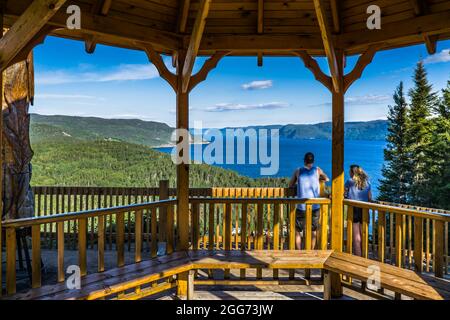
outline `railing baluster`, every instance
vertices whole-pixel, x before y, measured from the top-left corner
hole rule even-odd
[[[396,237],[395,235],[396,240],[395,247],[396,251],[395,255],[396,259],[396,266],[401,267],[402,265],[402,243],[403,233],[402,235],[403,228],[403,224],[402,215],[397,213],[395,216],[396,216],[395,222],[396,226]]]
[[[426,237],[425,244],[426,248],[425,249],[426,267],[426,272],[429,272],[430,270],[430,219],[426,219],[426,224],[425,222],[426,227],[425,236]]]
[[[98,272],[102,272],[105,270],[104,263],[104,259],[105,239],[105,217],[106,216],[102,215],[98,217],[98,222],[97,227],[98,225],[97,244],[97,252],[98,268]]]
[[[12,228],[6,228],[6,285],[7,295],[11,295],[16,293],[16,230],[13,226]]]
[[[37,288],[41,286],[41,246],[40,229],[40,225],[38,224],[32,226],[32,288]]]
[[[157,256],[157,248],[158,244],[157,235],[157,208],[153,208],[149,210],[149,211],[151,218],[151,257],[153,258]]]
[[[347,209],[347,230],[346,228],[347,234],[346,236],[347,240],[347,253],[350,253],[350,255],[353,251],[353,214],[354,210],[352,206],[348,206]]]
[[[320,249],[323,250],[327,250],[328,246],[328,227],[329,209],[329,205],[325,204],[321,206],[321,218],[322,216],[321,230]]]
[[[79,261],[80,272],[81,276],[83,276],[87,274],[87,265],[86,254],[86,250],[87,242],[86,244],[87,236],[86,238],[87,224],[87,218],[81,218],[79,219],[78,220],[78,239]]]
[[[192,247],[195,251],[199,249],[199,221],[200,223],[199,216],[199,206],[197,203],[193,203],[192,206],[192,226],[191,224],[192,230]]]
[[[174,207],[172,206],[167,206],[169,207],[163,206],[167,209],[165,211],[167,216],[165,221],[166,225],[165,224],[166,230],[166,242],[167,240],[166,248],[167,254],[169,254],[173,253],[174,249],[174,227],[175,219],[174,214],[175,216]]]
[[[289,250],[294,250],[296,249],[295,240],[296,236],[295,235],[295,231],[296,225],[295,227],[296,213],[296,206],[292,204],[289,207],[289,242],[288,247],[289,245]],[[293,280],[295,276],[295,270],[291,269],[289,271],[289,280]]]
[[[209,205],[209,210],[208,215],[209,213],[209,217],[208,224],[209,222],[208,231],[208,250],[213,250],[214,246],[214,228],[215,224],[214,219],[214,205],[215,204],[211,203]]]
[[[241,250],[245,252],[247,245],[247,228],[248,220],[247,222],[248,214],[248,204],[243,202],[241,212],[242,217],[241,228]],[[244,280],[246,277],[246,270],[241,268],[240,273],[240,278]]]
[[[415,270],[420,273],[423,272],[423,219],[418,217],[414,217],[414,260]]]
[[[142,259],[142,220],[143,214],[142,210],[139,210],[135,212],[135,261],[136,263],[141,261]]]
[[[368,258],[369,254],[369,211],[367,208],[363,208],[362,211],[361,240],[361,244],[362,248],[361,249],[362,257],[367,258]]]
[[[378,248],[377,253],[378,257],[378,261],[384,263],[385,255],[385,235],[386,229],[385,231],[386,225],[386,213],[383,211],[378,211]]]
[[[121,212],[116,214],[116,243],[117,259],[117,263],[118,267],[120,267],[124,265],[124,214],[125,213]]]
[[[435,248],[433,256],[434,257],[433,264],[434,273],[436,277],[442,278],[444,275],[443,271],[444,261],[444,222],[442,221],[433,220],[434,224],[433,233],[434,231],[434,246]]]
[[[260,204],[257,204],[257,235],[256,233],[257,241],[257,250],[263,250],[264,240],[264,236],[263,231],[264,233],[264,206],[262,203],[258,203]],[[262,270],[261,268],[257,268],[257,279],[262,279]]]
[[[391,264],[394,263],[393,256],[394,258],[394,214],[390,213],[389,214],[389,224],[390,228],[389,235],[390,235],[389,240],[390,245],[389,249],[390,257],[390,262]]]
[[[65,243],[64,226],[64,222],[58,222],[57,225],[57,262],[58,268],[57,281],[62,283],[65,279],[64,260],[64,249]]]
[[[225,250],[231,250],[232,241],[231,236],[231,204],[225,203],[224,206],[225,206],[224,211],[224,226]],[[230,273],[230,269],[225,269],[225,276],[224,274],[225,279],[229,279]]]

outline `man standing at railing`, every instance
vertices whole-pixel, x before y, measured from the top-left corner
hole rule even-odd
[[[314,153],[309,152],[304,155],[304,166],[295,170],[289,184],[289,188],[297,186],[297,198],[303,199],[316,198],[320,198],[320,181],[329,181],[329,179],[325,173],[318,167],[314,166]],[[301,250],[301,238],[306,222],[306,204],[298,204],[296,210],[296,248]],[[316,231],[318,227],[320,216],[320,205],[316,204],[312,204],[312,248],[315,249],[316,239]]]

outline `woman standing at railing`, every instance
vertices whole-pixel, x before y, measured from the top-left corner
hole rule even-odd
[[[369,202],[373,200],[372,199],[371,186],[369,182],[369,178],[365,171],[358,165],[350,165],[350,178],[345,184],[345,198],[353,200]],[[356,255],[361,256],[362,252],[361,240],[362,234],[361,223],[362,225],[362,218],[363,212],[361,208],[353,207],[353,223],[352,227],[353,231],[353,253]]]

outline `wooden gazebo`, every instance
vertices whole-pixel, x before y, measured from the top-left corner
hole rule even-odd
[[[319,82],[329,89],[332,95],[332,188],[331,211],[331,249],[339,252],[343,250],[344,200],[344,97],[347,90],[362,74],[365,68],[372,60],[377,51],[397,48],[419,44],[425,44],[430,54],[435,53],[437,41],[450,38],[450,1],[445,0],[200,0],[10,0],[1,2],[1,22],[7,30],[0,42],[0,65],[2,70],[26,58],[31,50],[49,35],[83,41],[87,52],[94,53],[96,44],[101,44],[145,51],[151,61],[176,93],[176,128],[189,128],[189,94],[225,56],[256,56],[255,63],[262,67],[265,56],[300,57]],[[177,250],[185,250],[190,248],[189,231],[189,163],[177,165],[177,183],[176,194],[178,237]],[[344,74],[346,56],[359,55],[359,59],[351,72]],[[193,74],[193,66],[198,56],[209,56],[198,73]],[[321,70],[314,57],[327,57],[329,74]],[[175,74],[169,71],[160,55],[169,55],[176,70]],[[77,18],[78,8],[81,25],[79,29],[71,23]]]

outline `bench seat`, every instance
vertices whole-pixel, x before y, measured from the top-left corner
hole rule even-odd
[[[435,300],[450,299],[450,282],[443,280],[418,274],[412,271],[343,253],[334,252],[330,250],[279,251],[273,250],[261,250],[257,251],[194,251],[180,252],[103,272],[89,275],[82,278],[80,289],[69,290],[64,282],[35,289],[23,294],[17,294],[7,299],[30,299],[45,300],[49,299],[60,300],[67,299],[71,300],[80,299],[90,300],[95,299],[139,299],[175,287],[189,298],[193,298],[194,284],[194,271],[200,269],[246,269],[250,268],[267,269],[323,269],[325,273],[324,284],[324,298],[331,298],[331,290],[332,286],[331,275],[345,275],[366,282],[370,280],[375,266],[380,272],[380,281],[381,287],[417,299],[431,299]],[[177,275],[177,282],[173,279]]]

